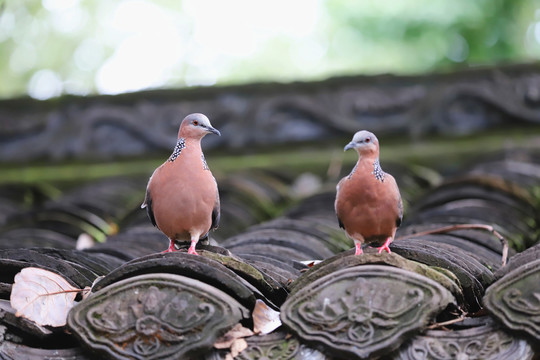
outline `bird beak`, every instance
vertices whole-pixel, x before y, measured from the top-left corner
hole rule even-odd
[[[357,145],[353,142],[348,143],[344,148],[344,151],[346,151],[350,149],[355,148],[355,145]]]
[[[221,136],[221,135],[220,131],[210,126],[206,130],[211,133],[215,134],[219,136]]]

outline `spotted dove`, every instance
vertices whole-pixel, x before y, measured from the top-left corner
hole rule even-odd
[[[205,115],[198,113],[193,113],[184,118],[180,126],[176,145],[168,160],[156,169],[149,180],[144,201],[140,208],[145,208],[152,224],[162,231],[170,240],[169,248],[165,252],[176,251],[175,241],[191,241],[188,253],[197,255],[195,248],[198,241],[207,238],[209,231],[217,228],[220,217],[220,204],[218,190],[216,181],[208,167],[201,146],[201,139],[208,133],[220,135],[219,131],[212,126],[209,120]]]
[[[359,156],[358,162],[349,175],[345,177],[338,183],[335,204],[335,209],[340,227],[344,229],[347,235],[354,241],[356,250],[355,255],[359,255],[363,253],[361,246],[365,243],[381,245],[378,249],[380,254],[384,249],[390,254],[389,244],[393,241],[397,229],[401,223],[403,211],[399,189],[394,178],[389,174],[383,171],[379,162],[379,143],[377,138],[373,133],[363,130],[356,133],[350,143],[345,146],[344,150],[355,149]]]

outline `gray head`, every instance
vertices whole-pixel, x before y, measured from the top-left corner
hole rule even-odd
[[[178,135],[179,138],[200,138],[204,137],[207,133],[212,133],[220,136],[220,132],[212,126],[208,117],[203,114],[199,113],[194,113],[185,117],[181,123]]]
[[[344,151],[351,149],[355,149],[358,153],[363,155],[372,154],[378,156],[379,152],[379,143],[377,138],[374,134],[370,132],[365,130],[361,130],[356,133],[353,137],[352,141],[345,146]]]

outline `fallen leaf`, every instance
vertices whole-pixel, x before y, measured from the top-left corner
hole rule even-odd
[[[247,341],[243,338],[240,338],[236,340],[231,344],[230,353],[226,355],[226,360],[232,360],[248,347]]]
[[[246,349],[248,345],[244,337],[248,337],[254,335],[253,331],[249,329],[244,327],[239,323],[230,330],[220,338],[214,344],[214,348],[219,349],[229,349],[230,352],[226,355],[225,360],[231,360],[233,359],[244,350]]]
[[[16,316],[21,316],[30,320],[41,326],[49,325],[54,327],[65,326],[69,310],[74,306],[76,294],[82,290],[74,287],[61,276],[50,271],[34,267],[26,267],[16,274],[12,288],[10,300],[10,304],[16,311]]]
[[[231,348],[232,344],[238,339],[254,335],[253,331],[249,329],[244,327],[239,323],[234,326],[234,327],[221,337],[214,344],[214,348],[219,349],[224,349]]]
[[[277,328],[282,325],[280,318],[280,312],[274,310],[269,307],[261,299],[257,299],[252,315],[254,326],[254,330],[253,330],[255,334],[267,334],[271,332]]]

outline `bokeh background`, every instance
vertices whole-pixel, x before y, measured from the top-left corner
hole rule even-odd
[[[279,0],[268,2],[245,0],[220,1],[196,0],[173,1],[169,0],[0,0],[0,98],[20,97],[27,94],[36,99],[45,99],[62,95],[114,94],[152,88],[167,88],[248,83],[262,81],[318,80],[337,75],[392,73],[397,74],[418,74],[435,71],[448,71],[461,67],[535,61],[540,57],[540,0],[409,0],[405,1]]]

